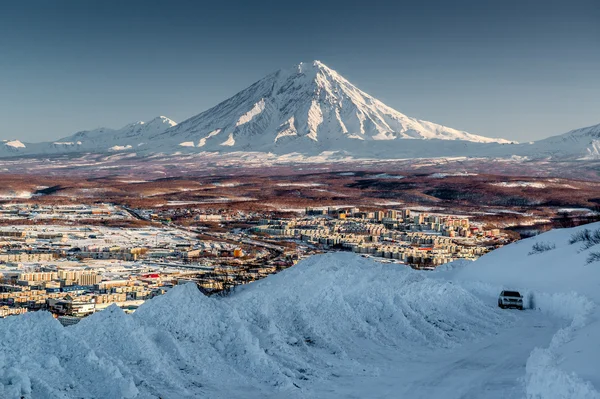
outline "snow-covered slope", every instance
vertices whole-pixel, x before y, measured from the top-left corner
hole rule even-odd
[[[205,297],[192,285],[179,286],[163,296],[148,301],[134,315],[126,315],[114,306],[90,317],[75,326],[64,328],[47,313],[39,312],[0,320],[0,398],[117,398],[239,398],[258,397],[323,398],[356,397],[465,398],[503,398],[508,397],[590,399],[599,398],[600,337],[600,269],[592,254],[600,251],[600,223],[584,227],[554,231],[501,248],[474,262],[453,263],[435,272],[418,272],[398,265],[382,264],[350,254],[338,253],[312,257],[283,272],[238,289],[228,297]],[[517,311],[499,310],[496,305],[497,295],[502,288],[521,289],[533,310]],[[593,240],[571,242],[587,228]]]
[[[26,148],[26,145],[19,140],[3,140],[2,145],[0,148],[0,154],[2,153],[6,153],[11,154],[18,153],[22,151]]]
[[[600,124],[592,126],[573,130],[564,134],[537,141],[532,144],[527,148],[530,156],[535,156],[536,154],[561,158],[573,158],[585,160],[595,160],[600,159]]]
[[[574,160],[596,160],[600,159],[600,124],[598,125],[576,129],[563,134],[532,142],[497,146],[490,146],[481,149],[478,156],[489,157],[498,157],[507,158],[513,156],[527,157],[529,159]]]
[[[297,152],[305,154],[314,154],[327,150],[339,150],[352,151],[358,155],[375,142],[385,141],[387,146],[402,148],[407,140],[457,140],[480,143],[508,143],[506,140],[483,137],[436,124],[409,117],[391,108],[357,88],[335,71],[318,61],[311,63],[302,63],[291,69],[277,71],[216,106],[181,123],[176,127],[156,136],[157,140],[168,144],[192,143],[203,150],[216,151],[246,151]]]
[[[154,136],[176,125],[175,121],[163,116],[159,116],[148,122],[137,122],[129,124],[119,129],[101,128],[78,132],[72,135],[51,142],[31,143],[24,143],[18,140],[4,141],[0,149],[0,156],[31,155],[45,155],[82,152],[90,152],[103,153],[134,149],[147,146],[150,137]]]
[[[149,138],[165,131],[178,124],[167,117],[159,116],[148,122],[141,121],[129,124],[119,129],[100,128],[93,130],[79,132],[67,137],[62,138],[51,144],[58,146],[62,145],[67,146],[75,145],[82,149],[88,150],[105,151],[117,148],[135,148],[147,144]]]
[[[526,392],[528,398],[600,399],[600,344],[597,340],[600,336],[600,237],[600,222],[575,228],[556,230],[528,239],[520,241],[492,252],[466,267],[448,272],[452,279],[464,285],[495,293],[504,288],[520,290],[536,309],[543,313],[568,318],[571,322],[566,327],[557,331],[549,345],[533,350],[527,362],[526,377]]]

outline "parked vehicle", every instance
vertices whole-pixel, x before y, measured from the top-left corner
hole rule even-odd
[[[516,291],[511,291],[505,290],[500,293],[498,300],[498,306],[503,309],[508,308],[516,308],[523,311],[523,297],[520,293]]]

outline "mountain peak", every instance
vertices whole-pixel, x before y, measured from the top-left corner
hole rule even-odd
[[[465,141],[481,143],[506,143],[506,140],[483,137],[406,116],[359,89],[334,70],[317,60],[308,63],[303,62],[292,68],[280,70],[264,78],[220,104],[177,125],[153,137],[188,147],[200,147],[208,151],[246,151],[319,153],[323,151],[360,150],[373,151],[374,146],[380,147],[384,144],[366,144],[370,142],[389,142],[388,146],[405,147],[407,139],[427,140],[431,139]]]
[[[332,70],[319,60],[315,60],[312,62],[301,62],[297,65],[295,69],[296,69],[298,73],[304,73],[308,71],[332,71]]]
[[[168,127],[172,127],[176,125],[177,125],[177,123],[169,118],[165,116],[159,116],[145,123],[149,126],[154,125],[168,125]]]
[[[315,60],[311,62],[301,62],[297,65],[288,69],[280,70],[278,74],[280,78],[287,79],[295,77],[304,77],[309,79],[304,82],[307,83],[316,79],[320,76],[323,78],[336,80],[341,79],[345,80],[337,72],[318,60]]]

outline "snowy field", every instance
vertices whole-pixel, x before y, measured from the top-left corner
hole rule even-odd
[[[71,246],[76,247],[80,247],[97,246],[101,247],[114,246],[121,246],[126,248],[137,247],[159,247],[184,243],[187,241],[196,242],[196,235],[185,231],[163,227],[159,227],[123,228],[99,226],[83,227],[56,225],[42,225],[34,226],[19,226],[0,229],[3,231],[26,231],[28,236],[36,237],[39,234],[57,233],[64,234],[68,237],[66,243]]]
[[[382,264],[347,253],[314,256],[285,271],[239,289],[227,297],[205,297],[192,285],[179,286],[165,295],[146,302],[131,316],[114,307],[96,314],[66,329],[43,311],[0,320],[0,398],[334,398],[599,398],[600,376],[600,315],[596,305],[600,298],[600,262],[585,263],[600,245],[581,241],[568,243],[573,234],[585,228],[557,230],[501,248],[473,262],[459,261],[444,266],[434,272],[418,272],[399,265]],[[496,303],[498,293],[505,288],[521,289],[531,310],[499,310]],[[600,228],[600,224],[586,226],[592,232]]]

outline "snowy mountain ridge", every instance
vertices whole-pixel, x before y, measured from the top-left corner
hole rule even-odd
[[[558,152],[570,152],[575,156],[579,156],[583,160],[600,159],[600,124],[573,130],[561,135],[555,136],[536,142],[535,145],[542,148],[545,148],[547,152],[555,151]]]
[[[76,145],[87,150],[95,149],[99,151],[116,146],[140,146],[151,137],[177,125],[174,121],[164,116],[159,116],[147,122],[140,121],[128,124],[119,129],[101,128],[88,131],[81,131],[69,136],[60,139],[52,144]]]
[[[162,132],[178,124],[165,116],[159,116],[147,122],[140,121],[128,124],[118,129],[100,128],[78,132],[51,142],[33,143],[24,143],[18,140],[4,141],[4,145],[0,147],[0,156],[31,155],[45,155],[84,152],[94,152],[101,153],[128,150],[144,146],[152,136]]]

